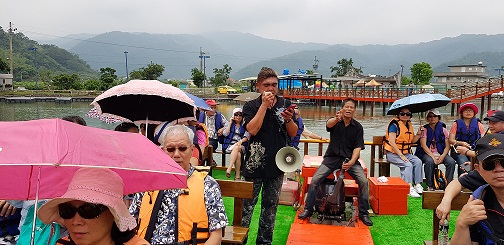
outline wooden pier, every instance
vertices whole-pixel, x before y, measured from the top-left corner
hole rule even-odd
[[[369,104],[371,116],[373,116],[374,108],[378,103],[382,108],[382,114],[386,115],[386,108],[393,102],[398,99],[406,97],[412,94],[431,93],[438,93],[443,94],[451,99],[452,108],[451,113],[453,116],[462,103],[480,98],[481,102],[480,112],[482,117],[485,107],[485,98],[487,98],[487,108],[491,108],[491,95],[504,90],[504,79],[490,79],[485,82],[479,82],[469,83],[456,87],[454,86],[449,89],[416,89],[411,92],[408,88],[390,88],[368,87],[362,87],[338,89],[297,89],[291,88],[280,91],[284,97],[293,100],[308,100],[313,101],[318,105],[338,106],[341,101],[349,97],[353,98],[363,105],[363,115],[366,115],[366,110]]]

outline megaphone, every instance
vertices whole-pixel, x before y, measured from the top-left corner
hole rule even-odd
[[[281,171],[286,172],[293,172],[301,168],[302,162],[302,157],[297,149],[293,147],[288,146],[281,148],[277,153],[275,159],[277,166]]]

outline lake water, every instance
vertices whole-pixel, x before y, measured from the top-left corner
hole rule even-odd
[[[89,126],[107,129],[112,129],[117,125],[113,124],[107,124],[97,119],[85,117],[85,115],[92,107],[86,102],[75,102],[67,104],[61,104],[53,102],[39,102],[23,104],[11,104],[0,102],[0,121],[11,121],[61,117],[69,115],[78,115],[84,118]],[[329,133],[325,131],[325,123],[327,119],[335,115],[337,109],[334,107],[324,106],[320,107],[312,106],[300,106],[301,115],[306,128],[313,132],[326,138],[329,138]],[[382,111],[381,106],[376,105],[373,117],[367,116],[362,116],[362,107],[358,106],[355,118],[361,123],[364,129],[364,141],[372,141],[372,136],[378,136],[383,135],[392,116],[381,116]],[[220,111],[228,118],[231,116],[232,110],[236,107],[240,107],[244,104],[228,103],[223,103],[216,108]],[[456,117],[450,116],[450,112],[451,106],[439,108],[442,114],[442,120],[450,127]],[[420,114],[415,114],[412,120],[416,132],[419,126],[426,123],[425,118],[420,118]],[[500,110],[504,109],[503,100],[494,100],[491,108]],[[369,163],[370,157],[370,147],[368,147],[360,154],[366,163]],[[309,150],[309,155],[317,155],[318,148],[317,144],[311,144]],[[392,167],[391,170],[393,175],[398,175],[398,168]],[[368,104],[366,114],[370,114],[370,107]],[[216,155],[216,160],[220,165],[220,159]],[[300,143],[300,152],[303,152],[303,147]],[[479,106],[479,101],[474,102]]]

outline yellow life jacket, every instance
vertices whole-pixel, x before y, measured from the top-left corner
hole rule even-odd
[[[188,189],[184,189],[184,194],[178,195],[177,218],[177,238],[177,242],[182,242],[192,240],[192,234],[194,223],[197,227],[196,239],[198,244],[202,244],[209,238],[208,219],[204,197],[204,180],[208,173],[204,171],[203,172],[195,171],[187,180]],[[157,217],[152,217],[153,211],[155,207],[159,193],[159,191],[151,191],[144,193],[142,200],[138,219],[139,227],[137,235],[145,239],[147,233],[151,233],[146,237],[150,240],[154,226],[157,221]],[[148,231],[150,222],[154,222],[151,227],[151,231]],[[161,202],[163,196],[159,196]]]
[[[411,153],[411,144],[414,137],[414,131],[411,122],[408,120],[406,124],[397,118],[393,118],[387,127],[386,135],[384,142],[384,149],[392,153],[396,153],[395,152],[392,147],[389,143],[389,128],[391,124],[395,124],[399,130],[399,135],[397,133],[395,142],[399,149],[403,154],[407,154]]]

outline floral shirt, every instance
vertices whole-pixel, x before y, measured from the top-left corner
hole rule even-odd
[[[177,242],[177,237],[175,232],[177,207],[178,196],[182,193],[181,189],[171,189],[165,190],[165,194],[158,214],[158,218],[150,243],[153,244],[169,244]],[[219,185],[213,177],[207,175],[204,181],[204,197],[210,232],[223,228],[228,224],[228,219],[226,215]],[[137,193],[129,209],[130,213],[135,217],[138,217],[140,209],[143,193]],[[187,174],[191,176],[195,169],[191,166]]]

